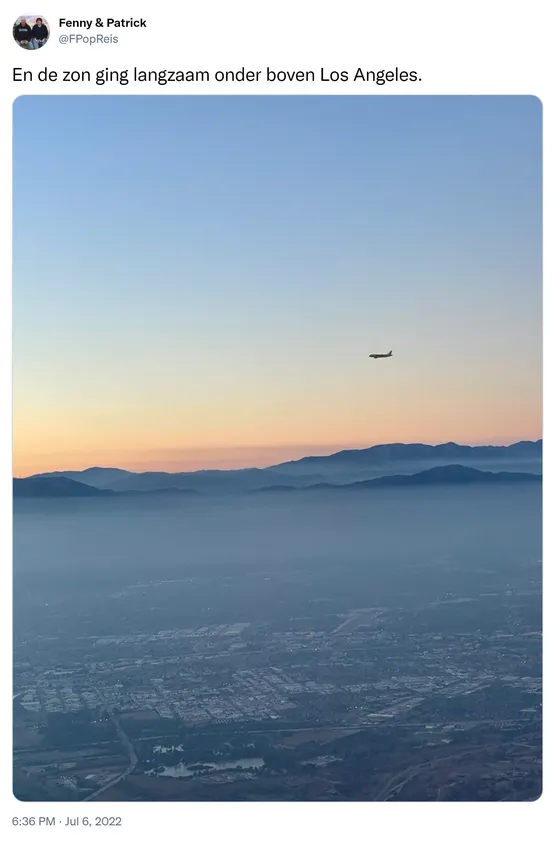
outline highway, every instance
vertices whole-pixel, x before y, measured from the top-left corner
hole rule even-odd
[[[105,784],[101,788],[85,797],[82,801],[89,801],[95,799],[113,786],[118,783],[134,770],[138,762],[138,757],[130,740],[123,730],[116,716],[111,708],[106,707],[105,709],[113,724],[120,740],[129,756],[129,765],[123,772]]]

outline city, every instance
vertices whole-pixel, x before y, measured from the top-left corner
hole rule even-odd
[[[495,571],[474,572],[474,595],[442,592],[429,602],[412,606],[344,608],[346,596],[302,600],[311,583],[306,571],[258,574],[136,583],[90,605],[87,617],[77,605],[73,618],[64,604],[64,617],[45,605],[41,632],[22,632],[15,649],[15,792],[43,792],[53,799],[124,798],[268,798],[269,779],[276,798],[405,798],[410,783],[417,798],[430,798],[430,787],[436,787],[436,798],[463,798],[469,769],[459,757],[461,746],[483,760],[489,752],[497,758],[488,779],[481,781],[482,797],[538,797],[541,777],[541,697],[540,564],[535,560],[522,567],[509,588],[492,589]],[[304,602],[304,615],[285,618],[278,608],[275,618],[210,623],[150,631],[148,625],[160,611],[179,612],[179,605],[196,601],[198,617],[212,613],[199,596],[244,589],[269,596],[296,581],[297,598]],[[389,746],[386,768],[356,784],[357,752],[382,754],[382,744]],[[77,626],[123,626],[121,634],[75,634]],[[423,770],[400,788],[397,778],[409,761],[423,763]],[[127,630],[142,615],[141,634]],[[457,775],[445,784],[445,763]],[[383,788],[391,776],[391,793]],[[218,608],[223,620],[227,603]],[[55,625],[66,630],[54,635]]]

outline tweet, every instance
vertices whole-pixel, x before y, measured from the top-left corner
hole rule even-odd
[[[87,2],[24,8],[11,1],[3,12],[4,167],[5,249],[3,384],[13,391],[5,412],[5,517],[4,656],[13,687],[3,715],[6,745],[1,814],[11,839],[35,836],[97,838],[176,833],[211,839],[337,838],[362,823],[378,837],[439,839],[500,834],[510,841],[548,823],[552,720],[542,701],[551,675],[543,651],[551,620],[542,605],[550,580],[542,565],[551,535],[543,523],[543,357],[544,270],[552,256],[541,235],[550,197],[542,162],[553,138],[547,16],[536,0],[518,14],[497,1],[454,8],[430,0],[385,7],[358,2],[155,4]]]

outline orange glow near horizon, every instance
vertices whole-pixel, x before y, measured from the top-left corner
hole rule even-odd
[[[148,388],[131,400],[127,396],[91,394],[85,402],[80,395],[41,394],[39,402],[15,401],[13,469],[15,477],[57,470],[80,470],[93,466],[108,466],[140,471],[175,471],[262,467],[311,455],[327,454],[340,450],[396,442],[442,443],[449,440],[464,444],[505,443],[542,438],[541,382],[523,372],[519,379],[514,372],[515,388],[510,390],[490,376],[478,384],[460,379],[458,383],[448,381],[436,373],[428,379],[412,380],[407,371],[386,381],[387,369],[377,371],[383,382],[375,385],[379,400],[357,383],[341,381],[306,392],[293,383],[290,389],[247,393],[245,387],[221,394],[215,389],[208,400],[198,390],[188,403],[166,391],[147,401]]]
[[[173,446],[132,448],[129,441],[122,440],[120,446],[93,446],[84,442],[78,448],[70,446],[68,441],[51,440],[42,453],[22,447],[14,448],[13,469],[14,476],[28,476],[33,474],[61,470],[83,470],[91,466],[116,467],[138,472],[155,471],[179,472],[212,469],[225,470],[252,467],[264,467],[313,455],[327,455],[345,449],[358,449],[395,442],[437,444],[449,441],[470,445],[506,445],[522,440],[537,440],[542,437],[541,426],[530,424],[505,435],[477,435],[471,430],[454,430],[452,435],[438,435],[436,431],[423,435],[409,435],[407,429],[398,428],[390,430],[390,434],[342,441],[299,444],[294,443],[274,445],[270,444],[231,446],[211,446],[185,447],[177,443]]]
[[[334,382],[332,392],[323,387],[312,394],[299,392],[294,385],[290,391],[247,394],[239,388],[237,395],[212,393],[210,402],[192,399],[189,404],[160,393],[155,401],[102,400],[92,394],[85,403],[74,395],[63,397],[41,395],[40,405],[15,401],[13,469],[16,477],[57,470],[80,470],[93,466],[118,467],[136,471],[163,470],[171,472],[204,469],[262,467],[311,455],[327,454],[340,450],[397,442],[439,443],[453,441],[463,444],[505,444],[520,440],[535,440],[542,437],[541,385],[533,377],[516,381],[514,392],[486,378],[480,385],[459,382],[446,389],[437,377],[414,382],[405,374],[379,389],[380,401],[354,383]]]

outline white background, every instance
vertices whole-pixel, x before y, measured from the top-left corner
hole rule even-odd
[[[0,255],[3,270],[0,285],[1,468],[1,619],[2,673],[5,679],[1,702],[0,823],[13,839],[33,836],[82,838],[156,836],[205,840],[344,839],[468,840],[547,838],[555,793],[553,782],[553,672],[549,656],[553,646],[552,531],[549,518],[545,517],[544,558],[544,790],[538,802],[521,804],[147,804],[40,804],[18,802],[11,793],[11,299],[11,119],[13,99],[24,94],[106,95],[285,94],[391,95],[404,94],[521,94],[538,96],[544,105],[544,214],[545,432],[545,500],[550,500],[553,331],[550,327],[553,275],[553,151],[555,147],[552,26],[548,25],[548,3],[535,0],[519,3],[488,0],[449,3],[444,0],[397,0],[391,3],[348,0],[205,0],[195,3],[113,2],[47,2],[27,8],[10,1],[2,5],[0,35],[1,132]],[[417,70],[423,81],[418,84],[301,83],[173,84],[96,85],[92,83],[13,83],[13,68],[62,70],[90,70],[94,81],[97,69],[239,69],[298,69],[355,70],[359,68]],[[122,828],[20,828],[12,826],[12,816],[49,816],[122,816]],[[50,42],[39,51],[25,52],[12,39],[12,24],[23,14],[44,16],[51,28]],[[57,24],[59,19],[147,18],[147,29],[62,29]],[[60,34],[117,34],[119,44],[89,45],[59,44]]]

